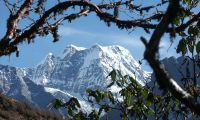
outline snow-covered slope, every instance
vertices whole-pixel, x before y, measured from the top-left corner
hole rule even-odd
[[[71,91],[81,93],[87,88],[102,88],[106,86],[109,82],[106,77],[113,69],[117,69],[121,70],[124,74],[128,74],[132,76],[136,76],[139,83],[143,85],[144,81],[148,81],[149,74],[142,70],[136,60],[134,60],[129,51],[122,47],[118,46],[113,46],[103,47],[99,45],[95,45],[88,49],[76,47],[72,45],[65,48],[63,53],[60,57],[56,57],[51,54],[48,55],[42,64],[38,65],[34,74],[33,79],[35,83],[46,86],[56,88],[67,91]]]
[[[32,85],[43,86],[43,93],[51,93],[54,97],[66,100],[73,96],[78,98],[82,102],[80,103],[86,104],[85,100],[81,100],[81,96],[84,95],[86,89],[90,88],[95,89],[105,89],[110,82],[108,75],[113,69],[121,70],[123,74],[128,74],[131,76],[136,77],[138,82],[143,86],[145,82],[150,80],[150,74],[142,70],[140,66],[137,62],[132,56],[128,50],[120,46],[108,46],[104,47],[99,45],[95,45],[90,48],[77,47],[73,45],[68,45],[65,49],[61,55],[57,56],[50,53],[44,59],[39,65],[34,68],[26,68],[26,69],[4,66],[0,67],[0,77],[1,83],[0,89],[6,94],[10,96],[13,94],[19,93],[23,96],[29,101],[33,101],[34,96],[32,95],[34,90],[34,94],[37,93],[35,89],[34,87],[30,87]],[[13,90],[11,89],[10,85],[14,85]],[[31,84],[30,80],[34,81]],[[37,89],[38,92],[42,90]],[[34,88],[31,92],[32,88]]]
[[[15,68],[15,67],[0,65],[0,92],[6,95],[22,101],[24,101],[32,103],[35,105],[42,107],[46,107],[50,101],[54,99],[53,95],[52,95],[48,92],[46,92],[43,86],[35,84],[30,78],[33,71],[34,70],[29,69]]]

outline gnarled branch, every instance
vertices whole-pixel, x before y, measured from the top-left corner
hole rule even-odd
[[[171,78],[170,78],[168,74],[161,63],[158,59],[156,55],[159,49],[159,45],[162,37],[163,35],[167,30],[168,26],[175,18],[178,11],[179,5],[179,1],[181,0],[170,0],[170,3],[166,12],[163,18],[153,33],[148,44],[143,38],[142,40],[144,43],[146,47],[145,54],[144,52],[144,57],[149,63],[155,73],[157,82],[158,82],[161,88],[169,90],[172,95],[179,100],[188,107],[194,112],[199,115],[200,115],[200,106],[191,95],[184,90]]]
[[[19,22],[22,17],[26,15],[27,12],[29,12],[29,9],[32,3],[32,0],[26,0],[21,6],[15,15],[10,14],[10,15],[7,22],[7,30],[6,34],[1,41],[0,45],[3,41],[3,43],[6,42],[8,43],[10,39],[12,39],[16,31],[18,22]],[[4,47],[2,48],[6,47],[1,45],[1,48]]]

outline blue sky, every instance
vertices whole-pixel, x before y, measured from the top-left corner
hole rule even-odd
[[[148,38],[151,36],[147,34],[141,29],[137,29],[130,33],[125,30],[119,30],[113,23],[111,27],[107,27],[105,23],[97,18],[95,14],[92,14],[86,17],[82,17],[70,23],[65,22],[64,26],[60,26],[59,32],[61,36],[60,41],[53,43],[51,35],[44,37],[37,37],[34,43],[30,44],[24,43],[20,45],[20,56],[17,58],[14,53],[10,56],[5,56],[0,58],[0,64],[4,64],[19,67],[33,67],[37,65],[49,52],[51,52],[56,55],[60,55],[63,51],[66,46],[72,44],[74,45],[88,48],[95,44],[98,44],[103,46],[110,45],[119,45],[124,47],[128,49],[136,60],[139,60],[143,58],[144,47],[140,39],[141,36]],[[161,58],[168,57],[174,55],[176,55],[175,50],[175,46],[170,47],[170,42],[169,38],[165,36],[162,41],[161,46]],[[5,12],[1,13],[0,26],[1,26],[0,33],[0,39],[5,34],[6,26],[6,20],[8,16],[8,12],[1,1],[0,3],[0,10]],[[144,63],[144,69],[149,70]]]

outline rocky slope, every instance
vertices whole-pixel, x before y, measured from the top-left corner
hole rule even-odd
[[[11,98],[9,98],[1,94],[0,95],[0,120],[63,120],[62,116],[56,114],[52,112],[45,110],[44,110],[34,107],[31,106],[26,103],[19,102]]]

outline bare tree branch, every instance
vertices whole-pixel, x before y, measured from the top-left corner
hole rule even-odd
[[[0,42],[0,44],[5,43],[9,43],[11,38],[13,38],[14,35],[16,31],[18,22],[19,22],[22,17],[26,15],[26,12],[29,12],[29,9],[32,3],[32,0],[26,0],[21,6],[20,8],[15,15],[10,14],[10,15],[7,22],[7,30],[6,34]],[[0,46],[1,50],[3,47],[3,49],[7,46],[3,46],[6,44]]]
[[[180,25],[179,27],[175,28],[175,31],[178,33],[185,30],[187,27],[195,22],[199,21],[200,19],[200,11],[198,14],[194,15],[193,16],[193,17],[184,24]],[[172,27],[171,29],[168,29],[167,32],[170,31],[172,31]]]
[[[47,22],[47,18],[53,13],[57,13],[63,11],[72,6],[88,6],[90,9],[90,11],[94,11],[100,18],[101,19],[105,21],[103,22],[113,22],[121,29],[125,28],[129,29],[137,26],[145,28],[152,28],[152,29],[156,27],[156,25],[153,25],[142,21],[135,21],[125,20],[121,20],[110,14],[102,11],[99,7],[92,3],[88,1],[69,1],[63,2],[58,4],[46,11],[38,21],[31,27],[27,30],[22,33],[21,35],[17,36],[14,40],[10,42],[11,37],[13,37],[13,33],[15,32],[19,19],[23,16],[26,10],[26,8],[30,6],[30,2],[31,1],[27,0],[22,6],[19,11],[14,17],[13,19],[12,15],[9,19],[7,29],[8,27],[7,33],[4,38],[0,41],[0,56],[5,55],[7,55],[17,50],[16,47],[19,43],[24,41],[28,39],[30,39],[38,33],[38,28],[43,27],[43,25]]]

